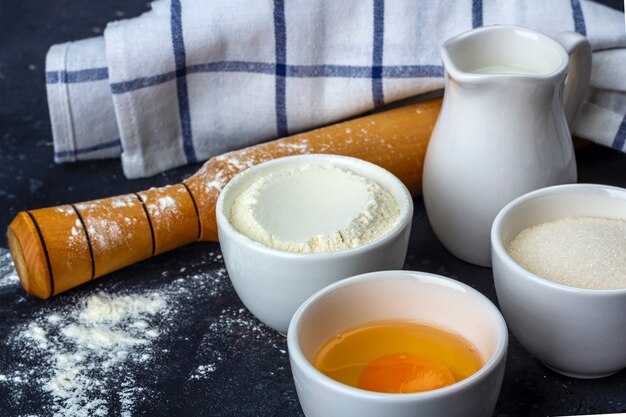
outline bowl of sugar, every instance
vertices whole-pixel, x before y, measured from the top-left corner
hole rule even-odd
[[[500,390],[505,366],[508,337],[507,327],[498,309],[483,294],[460,282],[433,274],[411,271],[382,271],[361,275],[338,282],[321,290],[310,298],[298,309],[291,322],[287,339],[291,366],[298,396],[305,414],[309,417],[341,417],[348,416],[371,417],[410,417],[417,416],[444,417],[487,417],[492,415]]]
[[[492,260],[495,286],[500,307],[512,333],[527,350],[556,372],[576,378],[599,378],[613,374],[626,367],[626,189],[596,184],[572,184],[550,187],[531,192],[516,199],[503,208],[494,221],[491,232]]]
[[[280,158],[257,165],[235,176],[221,192],[216,207],[219,240],[229,277],[238,295],[246,307],[259,319],[282,334],[286,334],[291,317],[302,302],[318,290],[338,280],[361,273],[390,269],[402,269],[406,255],[413,211],[412,200],[409,191],[399,179],[381,167],[359,159],[334,155],[313,154]]]

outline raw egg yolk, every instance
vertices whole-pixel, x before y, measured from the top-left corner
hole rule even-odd
[[[455,379],[447,367],[435,360],[408,353],[401,353],[383,356],[369,363],[360,376],[357,387],[366,390],[388,393],[412,393],[432,390],[444,387],[456,383]]]

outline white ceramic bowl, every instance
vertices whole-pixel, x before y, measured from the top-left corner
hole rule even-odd
[[[552,369],[562,374],[580,378],[597,378],[613,374],[626,366],[626,289],[599,290],[570,287],[544,279],[528,271],[516,263],[505,251],[509,244],[521,231],[530,226],[571,216],[595,216],[615,218],[626,218],[626,189],[585,183],[544,188],[524,195],[514,200],[502,209],[494,221],[491,234],[493,271],[497,295],[502,312],[512,332],[525,348]]]
[[[281,158],[260,164],[245,171],[233,178],[221,193],[217,202],[216,211],[219,239],[229,277],[240,299],[253,314],[266,324],[285,335],[290,319],[302,302],[318,290],[338,280],[361,273],[389,269],[399,269],[403,267],[407,250],[413,211],[413,203],[409,192],[400,180],[392,174],[379,166],[354,158],[332,155],[313,154]],[[350,170],[373,180],[390,192],[400,206],[400,217],[396,225],[390,232],[378,239],[357,248],[332,253],[296,253],[276,250],[254,241],[237,231],[228,221],[232,205],[237,196],[258,178],[277,168],[288,168],[310,163],[319,164],[330,164]]]
[[[440,417],[491,417],[500,391],[504,370],[508,338],[506,325],[498,309],[484,296],[470,287],[457,281],[433,274],[409,271],[384,271],[362,275],[341,281],[323,289],[307,300],[294,315],[288,332],[288,347],[293,376],[301,405],[307,417],[412,417],[417,416]],[[470,377],[453,385],[432,391],[409,394],[393,394],[373,392],[347,386],[322,374],[311,363],[322,344],[343,329],[362,323],[386,319],[410,319],[434,325],[460,334],[478,348],[486,362],[482,368]]]

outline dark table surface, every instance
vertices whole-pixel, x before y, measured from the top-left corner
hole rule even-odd
[[[26,296],[15,281],[6,279],[0,289],[0,416],[35,415],[52,415],[55,408],[52,399],[35,374],[26,379],[13,377],[26,370],[45,371],[41,361],[16,347],[15,339],[17,331],[44,313],[60,311],[69,306],[78,305],[89,295],[102,291],[112,294],[136,294],[159,290],[168,292],[168,301],[176,307],[168,313],[161,336],[155,339],[150,363],[123,363],[120,373],[106,379],[100,395],[106,399],[108,415],[169,415],[296,416],[301,414],[290,372],[285,339],[261,324],[244,309],[225,275],[218,243],[198,243],[176,250],[114,273],[95,284],[85,285],[46,302]],[[56,166],[52,161],[52,142],[45,97],[44,58],[47,48],[52,44],[101,34],[108,21],[137,15],[149,7],[142,1],[33,0],[24,2],[0,0],[0,230],[4,230],[18,211],[115,195],[178,182],[197,170],[198,165],[170,171],[148,179],[131,181],[124,179],[118,159]],[[512,336],[509,349],[505,378],[494,416],[575,415],[626,411],[626,370],[601,380],[580,380],[564,377],[549,370],[524,350]],[[416,198],[412,234],[405,267],[445,275],[467,283],[496,301],[491,270],[472,266],[449,255],[435,237],[428,223],[421,198]],[[626,155],[596,145],[577,151],[580,182],[601,183],[626,187]],[[4,232],[0,238],[0,280],[12,273]],[[123,403],[119,394],[125,381],[131,381],[144,394],[135,396],[132,406]],[[605,2],[616,8],[624,7],[620,0]]]

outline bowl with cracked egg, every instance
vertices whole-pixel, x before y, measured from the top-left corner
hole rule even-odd
[[[295,314],[290,324],[287,340],[291,367],[300,404],[307,417],[413,417],[418,416],[441,417],[492,417],[503,379],[508,341],[507,327],[498,309],[480,292],[460,282],[442,276],[416,271],[401,270],[375,272],[352,277],[324,288],[305,301]]]
[[[322,288],[339,280],[355,275],[373,271],[402,269],[408,245],[413,209],[411,195],[402,182],[387,170],[360,159],[334,155],[312,154],[286,157],[269,161],[250,168],[233,178],[221,192],[216,207],[218,234],[225,263],[231,282],[244,305],[259,319],[282,334],[286,334],[291,317],[307,298]]]

